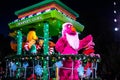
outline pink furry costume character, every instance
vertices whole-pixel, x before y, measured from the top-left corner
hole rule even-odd
[[[89,35],[81,40],[79,40],[78,33],[77,33],[75,28],[74,27],[71,23],[67,22],[66,24],[65,22],[62,26],[62,37],[58,39],[58,40],[55,46],[56,51],[60,52],[62,56],[63,55],[77,55],[79,50],[86,46],[90,41],[91,41],[92,37],[93,36]],[[62,61],[63,65],[59,70],[59,74],[60,80],[79,80],[79,78],[77,68],[79,67],[80,63],[80,61],[78,60],[74,60],[74,61],[71,59],[67,59],[69,60],[64,60]],[[66,68],[70,68],[71,69],[66,69]]]

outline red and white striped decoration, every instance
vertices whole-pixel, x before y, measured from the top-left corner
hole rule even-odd
[[[29,46],[29,42],[26,42],[24,46],[24,48],[27,52],[28,51],[30,50]]]
[[[50,55],[53,54],[54,50],[54,47],[50,47],[49,49],[49,53]]]

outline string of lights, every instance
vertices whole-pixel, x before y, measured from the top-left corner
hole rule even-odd
[[[115,25],[114,29],[115,31],[119,31],[119,27],[118,24],[119,26],[118,21],[118,12],[117,8],[118,4],[118,1],[114,1],[113,3],[114,7],[113,14],[114,12],[114,23]]]

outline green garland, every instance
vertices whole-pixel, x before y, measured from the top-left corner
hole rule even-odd
[[[45,61],[43,60],[56,61],[54,62],[62,60],[67,59],[80,60],[86,62],[88,58],[92,61],[95,59],[98,61],[96,62],[100,62],[101,60],[101,58],[96,57],[92,57],[84,55],[85,54],[71,55],[58,55],[58,53],[55,53],[51,55],[46,55],[42,54],[32,55],[33,54],[29,55],[26,54],[22,55],[14,55],[8,56],[5,58],[8,62],[8,60],[17,61],[31,60],[36,60]]]

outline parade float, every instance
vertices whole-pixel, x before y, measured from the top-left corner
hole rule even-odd
[[[15,15],[19,16],[18,17],[18,19],[14,20],[15,21],[9,23],[9,28],[14,31],[13,32],[9,34],[15,40],[10,43],[11,47],[15,53],[15,54],[10,55],[5,58],[6,62],[6,78],[16,79],[33,80],[63,80],[63,79],[67,80],[69,79],[61,78],[60,72],[62,74],[61,70],[62,66],[64,69],[68,69],[70,73],[67,73],[71,75],[65,78],[69,77],[73,80],[78,80],[78,78],[81,79],[85,78],[88,79],[92,78],[93,79],[97,79],[97,72],[96,74],[97,68],[97,63],[100,62],[100,58],[99,54],[95,54],[93,38],[92,35],[88,35],[88,36],[84,38],[79,40],[77,36],[76,42],[75,39],[73,44],[65,42],[66,40],[61,42],[61,40],[60,39],[67,35],[65,34],[71,31],[69,30],[65,30],[68,28],[63,28],[64,26],[71,27],[75,27],[71,29],[77,34],[81,33],[84,29],[84,26],[75,20],[79,17],[79,14],[74,11],[59,0],[45,0],[43,1],[28,7],[22,9],[15,12]],[[55,43],[51,41],[53,36],[57,36],[59,40]],[[73,50],[70,46],[75,43],[78,42],[77,49],[75,45],[74,49],[76,50]],[[76,68],[73,64],[76,64],[76,60],[79,64]],[[83,49],[83,53],[78,53],[79,49],[80,50]],[[70,67],[66,67],[65,64],[72,66]],[[72,76],[77,76],[77,78],[76,79]],[[68,45],[66,49],[65,44]],[[64,47],[61,46],[61,44],[64,45]],[[75,71],[76,75],[74,73]],[[71,61],[73,62],[68,62]]]

